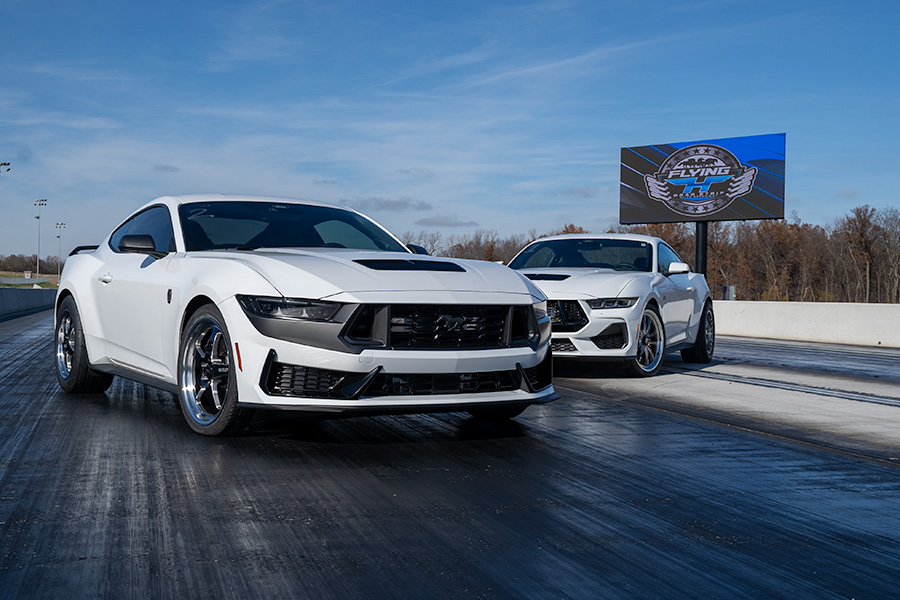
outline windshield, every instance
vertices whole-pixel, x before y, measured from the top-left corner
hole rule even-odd
[[[537,242],[527,247],[508,265],[514,269],[555,267],[572,268],[603,268],[621,271],[635,271],[650,272],[652,263],[652,243],[640,241],[613,239],[565,239]]]
[[[367,219],[355,213],[341,208],[289,203],[241,201],[215,201],[183,204],[178,209],[187,252],[229,248],[245,249],[294,247],[311,248],[345,248],[402,252],[407,254],[408,250],[382,229]]]

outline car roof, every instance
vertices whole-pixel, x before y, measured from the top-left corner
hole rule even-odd
[[[621,240],[640,241],[654,244],[663,241],[659,238],[641,234],[619,233],[615,233],[593,234],[590,233],[586,234],[567,234],[551,236],[540,238],[531,243],[553,240],[574,240],[578,239],[591,240],[604,240],[608,239]]]
[[[309,199],[259,195],[238,194],[205,193],[203,194],[173,195],[159,197],[146,204],[142,209],[153,205],[163,204],[175,208],[180,205],[193,203],[218,201],[229,202],[274,202],[340,208],[347,208],[324,202]]]

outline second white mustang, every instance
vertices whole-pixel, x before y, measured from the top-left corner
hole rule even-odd
[[[715,323],[709,289],[703,275],[692,272],[671,247],[660,238],[627,234],[575,234],[540,239],[525,247],[510,263],[510,267],[518,270],[537,284],[548,297],[548,311],[552,320],[553,353],[558,357],[623,361],[629,373],[636,376],[651,376],[658,372],[666,352],[679,349],[687,362],[709,363],[712,358],[715,342]]]

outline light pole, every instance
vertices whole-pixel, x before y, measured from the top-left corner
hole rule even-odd
[[[48,199],[35,199],[34,204],[38,209],[38,214],[35,218],[38,220],[37,227],[37,261],[36,270],[37,278],[40,279],[40,217],[41,207],[46,205]]]
[[[0,162],[0,173],[7,172],[10,170],[10,163],[8,162]]]
[[[59,285],[59,280],[61,272],[61,232],[65,227],[65,222],[56,222],[58,245],[57,265],[58,269],[57,278],[57,285]]]

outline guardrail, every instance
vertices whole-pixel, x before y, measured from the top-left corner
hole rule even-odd
[[[6,320],[48,309],[53,307],[56,294],[56,289],[4,288],[0,288],[0,321]]]
[[[716,328],[718,334],[762,338],[900,348],[900,304],[867,304],[812,302],[714,301]]]

